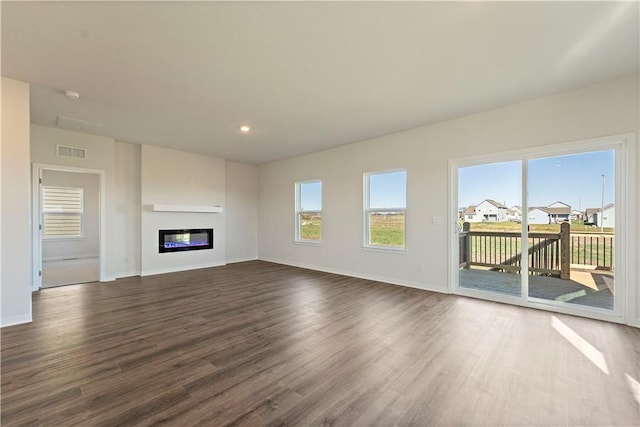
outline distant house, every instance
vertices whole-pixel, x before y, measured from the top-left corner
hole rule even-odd
[[[527,219],[529,224],[550,224],[550,217],[546,207],[532,207],[528,209]]]
[[[615,207],[613,203],[612,203],[605,206],[604,207],[603,215],[600,208],[591,208],[586,210],[586,214],[588,218],[588,222],[593,224],[600,228],[599,226],[615,228]]]
[[[476,205],[469,205],[465,210],[463,214],[463,218],[465,222],[482,222],[482,218],[477,214],[476,209]]]
[[[597,214],[600,210],[600,208],[587,208],[584,214],[585,222],[593,224],[597,223],[596,222],[596,218]]]
[[[572,212],[571,205],[558,201],[544,207],[529,207],[527,217],[529,224],[558,224],[571,219]]]
[[[510,221],[521,221],[522,219],[522,211],[520,206],[513,206],[507,210],[507,219]]]
[[[580,221],[584,220],[584,214],[582,211],[576,210],[572,210],[571,213],[570,217],[571,221]]]
[[[604,212],[602,216],[602,220],[603,222],[602,226],[605,227],[609,227],[614,228],[615,226],[615,208],[614,204],[609,204],[604,207]]]
[[[500,203],[490,199],[487,199],[477,205],[470,206],[465,210],[464,219],[467,222],[503,222],[508,220],[507,207]]]
[[[557,201],[547,206],[546,209],[549,215],[550,223],[561,223],[565,221],[569,221],[571,216],[571,206],[563,202]]]

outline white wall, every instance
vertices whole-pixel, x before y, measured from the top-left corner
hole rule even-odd
[[[142,149],[141,158],[142,217],[141,230],[141,259],[142,275],[147,275],[221,265],[225,265],[225,213],[155,212],[151,210],[151,205],[155,204],[209,206],[220,205],[225,207],[225,163],[223,159],[144,145]],[[214,228],[214,248],[209,250],[161,253],[158,250],[158,230],[163,229],[184,229],[187,228]]]
[[[31,266],[30,187],[29,138],[30,127],[29,84],[9,79],[3,77],[1,81],[1,120],[2,126],[0,144],[1,182],[1,242],[0,325],[5,326],[31,321]]]
[[[141,226],[141,146],[117,141],[115,145],[115,179],[116,201],[114,211],[115,232],[117,232],[119,237],[117,243],[115,262],[116,277],[125,277],[139,275],[141,271],[141,248],[140,244]]]
[[[448,284],[448,160],[474,155],[495,153],[616,134],[639,131],[639,93],[638,75],[561,94],[407,131],[308,155],[262,165],[259,169],[259,255],[261,259],[314,268],[446,292]],[[363,234],[362,173],[392,168],[406,168],[408,172],[407,213],[407,253],[384,253],[362,250]],[[323,183],[323,233],[321,246],[294,244],[294,181],[320,179]],[[629,284],[635,287],[637,304],[640,308],[640,291],[636,280]],[[629,174],[638,183],[637,168]],[[433,223],[433,217],[442,218],[442,224]],[[640,265],[637,252],[631,262]],[[636,236],[635,228],[630,234]]]
[[[83,189],[83,238],[44,239],[42,245],[42,257],[44,261],[51,260],[58,260],[72,258],[80,258],[97,257],[99,253],[99,175],[95,174],[77,173],[53,170],[43,170],[42,181],[43,186],[73,187]]]
[[[226,227],[226,262],[230,263],[257,259],[258,237],[258,166],[226,161],[226,203],[225,207]]]
[[[136,148],[123,143],[117,143],[111,138],[31,124],[31,161],[34,163],[104,171],[105,185],[105,229],[101,241],[105,246],[103,280],[112,280],[128,273],[129,269],[122,270],[124,260],[129,259],[132,266],[131,270],[136,271],[135,263],[139,256],[139,248],[134,244],[128,245],[132,238],[130,233],[133,226],[121,227],[123,223],[122,215],[127,215],[126,224],[134,224],[139,221],[139,215],[135,217],[135,205],[124,210],[117,208],[135,199],[130,192],[139,194],[139,190],[135,188],[137,184],[135,166],[130,166],[136,162]],[[84,148],[87,154],[85,159],[61,157],[56,156],[56,144]],[[116,152],[118,156],[118,166],[116,166]],[[119,178],[116,182],[117,173]]]

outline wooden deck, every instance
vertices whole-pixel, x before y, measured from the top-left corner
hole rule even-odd
[[[613,277],[612,273],[586,272],[572,272],[572,277],[570,281],[552,277],[536,276],[529,276],[529,296],[547,300],[560,301],[592,307],[613,310],[614,306],[614,298],[610,289],[613,289]],[[509,295],[520,296],[520,283],[519,276],[515,274],[476,269],[461,269],[460,274],[460,286],[465,288],[482,290]]]

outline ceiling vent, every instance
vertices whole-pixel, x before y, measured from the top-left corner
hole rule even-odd
[[[57,120],[57,126],[64,129],[81,132],[93,134],[97,134],[102,129],[104,125],[99,123],[91,122],[73,118],[58,115]]]
[[[58,145],[56,147],[56,155],[59,157],[69,157],[81,159],[86,159],[86,149],[74,147]]]

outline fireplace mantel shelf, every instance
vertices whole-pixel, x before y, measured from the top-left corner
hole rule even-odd
[[[222,206],[207,206],[185,205],[178,205],[156,204],[152,204],[152,210],[158,212],[184,212],[207,213],[221,213],[223,210]]]

